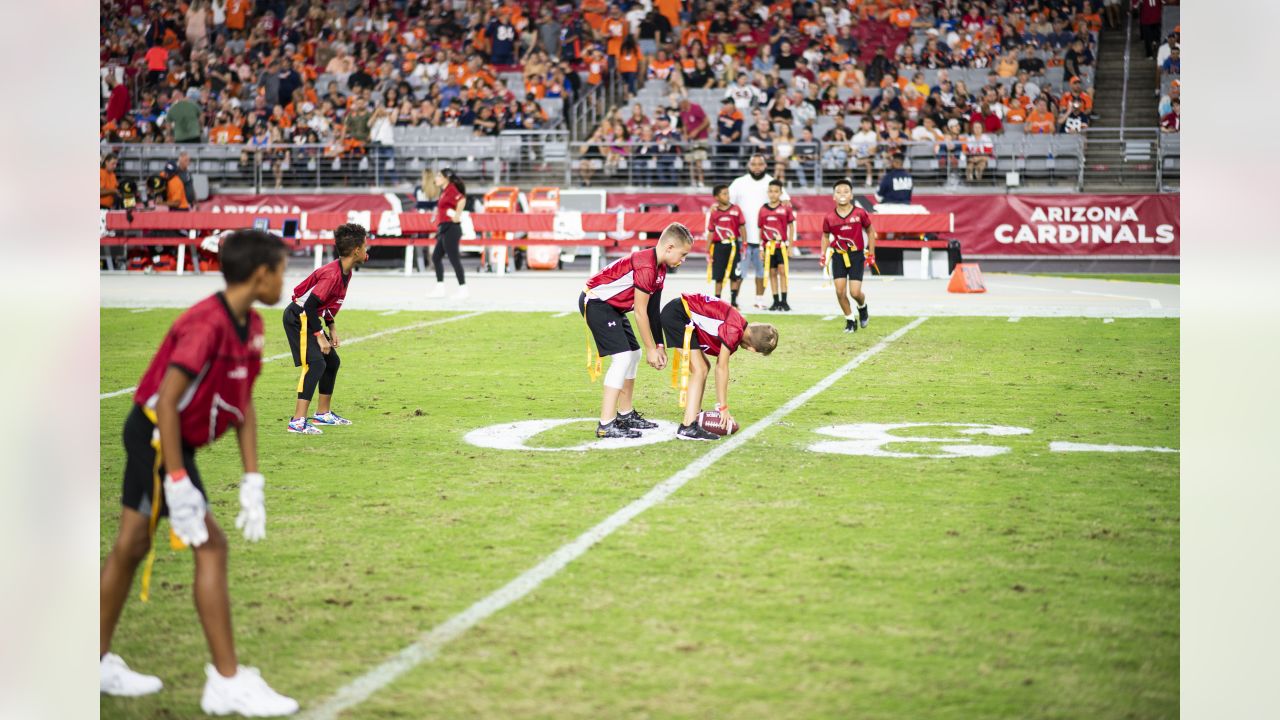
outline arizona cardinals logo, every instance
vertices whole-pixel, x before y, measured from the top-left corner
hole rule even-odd
[[[720,242],[724,242],[728,243],[737,240],[736,232],[730,228],[726,228],[722,226],[715,226],[715,231]]]
[[[761,226],[760,230],[764,239],[770,241],[780,241],[783,239],[781,231],[775,228],[765,226]]]

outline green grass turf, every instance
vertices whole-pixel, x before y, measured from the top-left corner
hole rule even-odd
[[[1058,277],[1080,279],[1096,279],[1114,281],[1139,282],[1180,285],[1180,273],[1153,273],[1147,274],[1135,273],[1032,273],[1018,273],[1035,276]]]
[[[527,597],[483,623],[343,717],[363,718],[480,717],[1012,718],[1171,717],[1178,712],[1178,457],[1170,454],[1049,454],[1050,440],[1178,447],[1178,329],[1177,320],[930,319],[612,536]],[[230,580],[238,649],[277,688],[312,706],[434,626],[491,592],[709,450],[705,444],[668,442],[632,449],[567,453],[494,451],[462,444],[465,432],[497,422],[592,416],[601,388],[585,381],[581,320],[540,314],[493,313],[356,344],[345,350],[334,409],[357,422],[314,439],[284,434],[297,373],[288,360],[266,364],[256,392],[268,505],[268,538],[251,546],[233,530],[239,462],[230,436],[198,456],[214,513],[231,534]],[[162,674],[167,688],[155,697],[101,700],[102,718],[197,717],[206,651],[190,602],[191,557],[161,547],[148,606],[131,596],[113,646],[138,670]],[[909,320],[881,317],[853,337],[813,318],[779,317],[781,344],[774,356],[735,355],[731,403],[743,427],[756,422]],[[973,440],[1013,449],[997,457],[940,459],[855,457],[809,452],[817,427],[858,422],[971,422],[1030,427],[1031,435]],[[133,384],[175,313],[107,310],[102,315],[103,392]],[[119,522],[120,429],[129,401],[123,396],[102,401],[102,555]],[[668,375],[641,367],[637,405],[654,418],[678,419]],[[347,338],[448,314],[403,313],[388,317],[348,310],[341,316]],[[267,312],[267,356],[288,350],[274,312]],[[583,441],[568,425],[530,444],[569,446]],[[953,437],[937,427],[898,434]],[[906,452],[936,449],[905,442],[888,447]]]

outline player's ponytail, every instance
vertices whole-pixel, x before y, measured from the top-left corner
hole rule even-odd
[[[454,186],[461,195],[465,198],[466,194],[466,187],[464,181],[450,168],[445,168],[440,171],[443,176]]]

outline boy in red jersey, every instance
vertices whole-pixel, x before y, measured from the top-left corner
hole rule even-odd
[[[713,197],[716,202],[707,209],[706,234],[708,245],[708,281],[714,281],[715,296],[720,297],[726,277],[730,278],[731,303],[736,309],[738,295],[742,281],[740,265],[740,247],[745,231],[745,217],[740,208],[730,202],[728,186],[721,184],[713,187]]]
[[[876,235],[868,212],[852,204],[852,181],[844,177],[833,185],[834,210],[824,218],[820,263],[825,265],[830,262],[838,303],[846,319],[845,333],[856,332],[860,324],[864,329],[870,320],[865,297],[862,291],[864,265],[873,263]],[[849,302],[851,296],[856,303],[858,315],[853,314]],[[827,255],[829,247],[832,253],[829,259]]]
[[[303,367],[298,381],[295,412],[287,427],[288,432],[302,434],[322,434],[317,425],[335,426],[350,425],[351,421],[332,412],[331,405],[340,359],[336,350],[341,344],[335,326],[335,316],[341,309],[354,268],[361,266],[367,258],[367,237],[365,229],[358,224],[346,223],[335,230],[335,260],[314,271],[293,290],[292,301],[284,311],[283,324],[296,367]],[[319,392],[316,414],[311,418],[307,417],[308,408],[318,386]]]
[[[768,202],[759,209],[757,223],[764,246],[764,263],[773,296],[773,303],[769,311],[791,311],[787,301],[789,272],[788,251],[796,236],[796,216],[792,208],[781,204],[783,185],[781,181],[774,179],[768,185]]]
[[[679,373],[673,372],[673,378],[681,378],[684,414],[681,424],[677,431],[677,438],[689,440],[715,440],[721,437],[707,431],[697,423],[709,370],[706,354],[716,357],[716,409],[724,416],[726,425],[733,425],[728,403],[729,357],[740,346],[766,356],[776,348],[778,337],[777,329],[771,324],[749,324],[738,310],[718,298],[703,294],[686,293],[668,303],[661,312],[660,321],[667,345],[677,349],[675,362]]]
[[[612,263],[589,280],[578,301],[579,310],[586,322],[588,333],[596,344],[597,356],[592,358],[590,338],[587,343],[587,369],[592,381],[600,375],[603,356],[611,357],[611,365],[605,374],[602,407],[596,434],[597,438],[635,438],[640,436],[639,430],[656,428],[657,424],[643,418],[633,405],[634,384],[641,355],[640,348],[626,314],[635,309],[648,365],[660,370],[666,365],[666,353],[661,344],[661,331],[658,321],[661,292],[668,268],[679,267],[692,247],[692,234],[683,224],[672,223],[661,234],[655,248],[636,252]]]
[[[132,671],[119,656],[108,651],[138,564],[147,561],[142,582],[142,600],[148,600],[154,530],[160,517],[168,514],[173,536],[193,549],[195,562],[194,601],[214,663],[207,666],[201,708],[207,713],[267,716],[292,714],[299,704],[271,690],[255,669],[239,665],[234,645],[227,588],[227,538],[211,514],[194,458],[195,450],[214,441],[232,426],[236,428],[244,470],[240,488],[241,511],[235,522],[251,542],[265,537],[264,478],[258,471],[256,414],[251,391],[260,370],[264,337],[261,318],[251,307],[255,301],[270,305],[280,300],[285,262],[285,248],[279,239],[262,231],[244,230],[231,233],[222,243],[219,259],[228,288],[194,305],[174,322],[138,385],[123,434],[126,452],[120,528],[100,575],[100,693],[134,697],[160,691],[160,679]]]

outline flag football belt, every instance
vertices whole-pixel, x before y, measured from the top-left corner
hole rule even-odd
[[[163,460],[158,423],[158,417],[154,409],[144,405],[142,411],[155,427],[152,435],[151,446],[155,452],[155,458],[153,466],[153,491],[151,499],[151,510],[149,518],[149,539],[153,539],[158,522],[161,505],[163,501],[162,488],[162,474]],[[140,598],[142,602],[149,602],[150,579],[155,558],[155,548],[152,542],[145,561],[141,583]],[[180,550],[187,546],[170,528],[169,538],[171,549]]]
[[[587,317],[587,305],[593,298],[590,288],[584,286],[584,296],[583,305],[584,331],[586,335],[586,368],[590,382],[594,383],[602,374],[602,359],[594,347],[593,338]]]
[[[788,243],[783,240],[770,240],[766,245],[766,249],[764,263],[765,273],[768,274],[771,268],[771,262],[773,254],[777,249],[781,249],[782,253],[782,270],[784,278],[789,278],[789,252]]]
[[[687,406],[691,356],[691,340],[695,328],[687,301],[681,296],[681,302],[688,320],[684,330],[682,347],[676,349],[676,355],[672,367],[672,387],[679,390],[678,405],[681,409]]]
[[[731,248],[725,271],[725,280],[731,279],[738,241],[736,239],[727,243],[720,241],[710,244],[710,255],[707,266],[707,281],[711,282],[713,279],[714,249],[717,244],[730,244]]]

